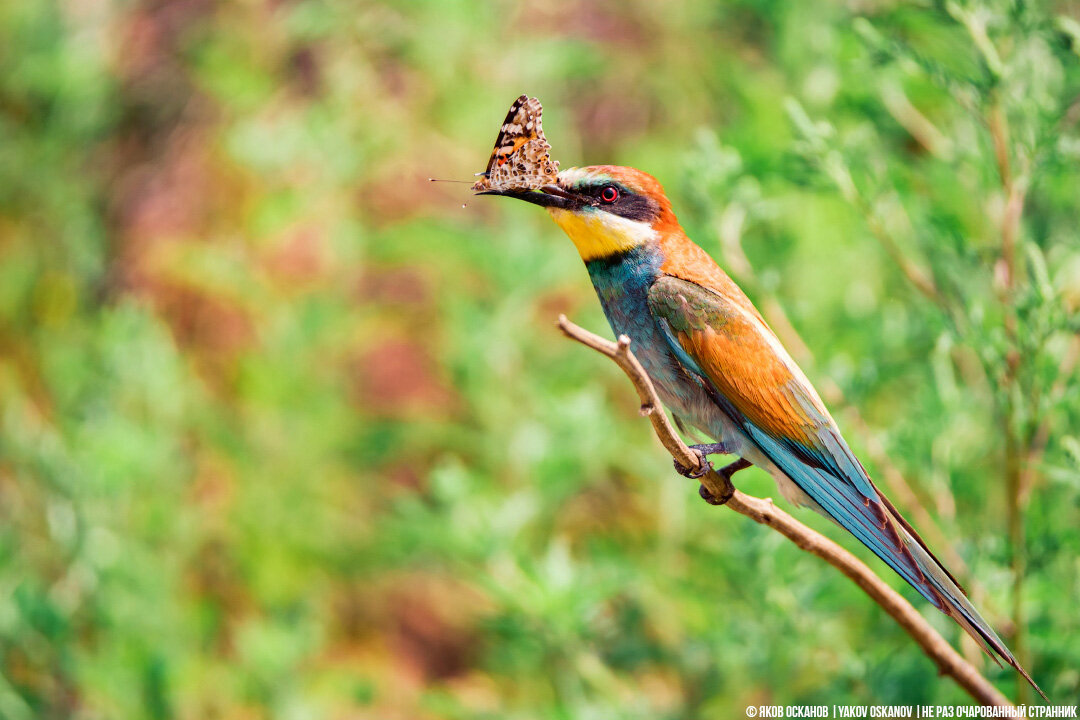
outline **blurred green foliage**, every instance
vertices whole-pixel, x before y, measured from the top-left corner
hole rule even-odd
[[[966,702],[901,631],[845,578],[768,530],[700,502],[640,421],[630,387],[615,368],[558,337],[551,323],[560,311],[595,329],[606,328],[574,249],[536,209],[471,196],[459,186],[427,184],[427,176],[466,178],[484,163],[505,108],[522,91],[543,99],[547,133],[563,166],[614,161],[647,169],[665,182],[686,229],[743,283],[775,325],[785,312],[814,354],[796,351],[814,381],[834,383],[836,416],[875,477],[903,475],[917,501],[896,500],[910,516],[919,504],[976,600],[1057,702],[1080,697],[1080,395],[1075,376],[1080,288],[1078,3],[747,1],[543,3],[150,0],[0,3],[0,717],[725,718],[751,702]],[[1002,255],[1012,192],[1022,197],[1013,261]],[[1016,677],[965,651],[1008,694],[1019,692]],[[773,494],[772,481],[755,469],[738,476],[746,492]],[[815,516],[798,516],[868,558],[853,541]],[[950,621],[915,600],[949,639],[961,641]],[[1006,482],[1014,459],[1022,493]]]

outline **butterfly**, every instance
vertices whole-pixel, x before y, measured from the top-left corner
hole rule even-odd
[[[550,145],[544,136],[541,123],[542,107],[540,101],[522,94],[512,105],[502,125],[486,169],[483,173],[478,173],[481,177],[471,188],[477,191],[534,190],[557,183],[558,163],[549,157]]]

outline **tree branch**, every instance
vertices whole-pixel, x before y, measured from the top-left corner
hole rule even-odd
[[[944,675],[952,677],[974,700],[984,705],[1012,706],[1007,699],[937,633],[915,608],[852,554],[829,539],[804,525],[766,499],[749,496],[737,490],[721,476],[711,470],[699,480],[714,497],[726,500],[727,507],[781,533],[800,548],[821,558],[838,569],[852,580],[892,617],[918,644]],[[630,339],[624,335],[615,342],[608,341],[570,322],[564,315],[560,315],[558,326],[566,336],[603,354],[617,363],[634,384],[641,402],[641,413],[649,417],[658,438],[673,457],[686,467],[700,468],[699,456],[689,449],[676,433],[662,408],[661,402],[650,380],[630,349]]]

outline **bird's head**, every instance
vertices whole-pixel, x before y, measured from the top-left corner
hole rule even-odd
[[[659,182],[650,175],[633,168],[607,165],[567,169],[559,173],[557,185],[548,186],[539,191],[506,191],[485,193],[517,198],[547,208],[553,219],[573,241],[583,260],[587,261],[625,252],[657,240],[664,233],[680,230],[668,200]]]

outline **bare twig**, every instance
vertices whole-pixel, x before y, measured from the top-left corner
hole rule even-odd
[[[838,569],[853,581],[890,615],[918,644],[944,675],[950,676],[974,699],[983,705],[1010,706],[1009,701],[937,633],[915,608],[852,554],[824,536],[810,529],[774,505],[771,500],[749,496],[735,489],[730,482],[711,470],[699,480],[713,496],[726,501],[726,506],[784,535],[800,548],[821,558]],[[617,343],[606,340],[570,322],[564,315],[560,315],[558,325],[565,335],[599,352],[616,362],[632,381],[639,395],[642,413],[649,417],[658,438],[671,455],[684,466],[698,468],[700,461],[676,433],[663,410],[660,400],[650,380],[630,349],[630,339],[621,335]]]
[[[658,438],[671,455],[685,467],[699,471],[701,464],[700,457],[688,448],[673,430],[652,384],[644,370],[629,348],[631,340],[622,334],[615,343],[606,340],[570,322],[564,315],[560,315],[558,325],[564,334],[614,360],[633,382],[641,400],[640,414],[649,417]],[[699,480],[719,502],[729,502],[735,490],[729,479],[723,477],[710,468]]]

